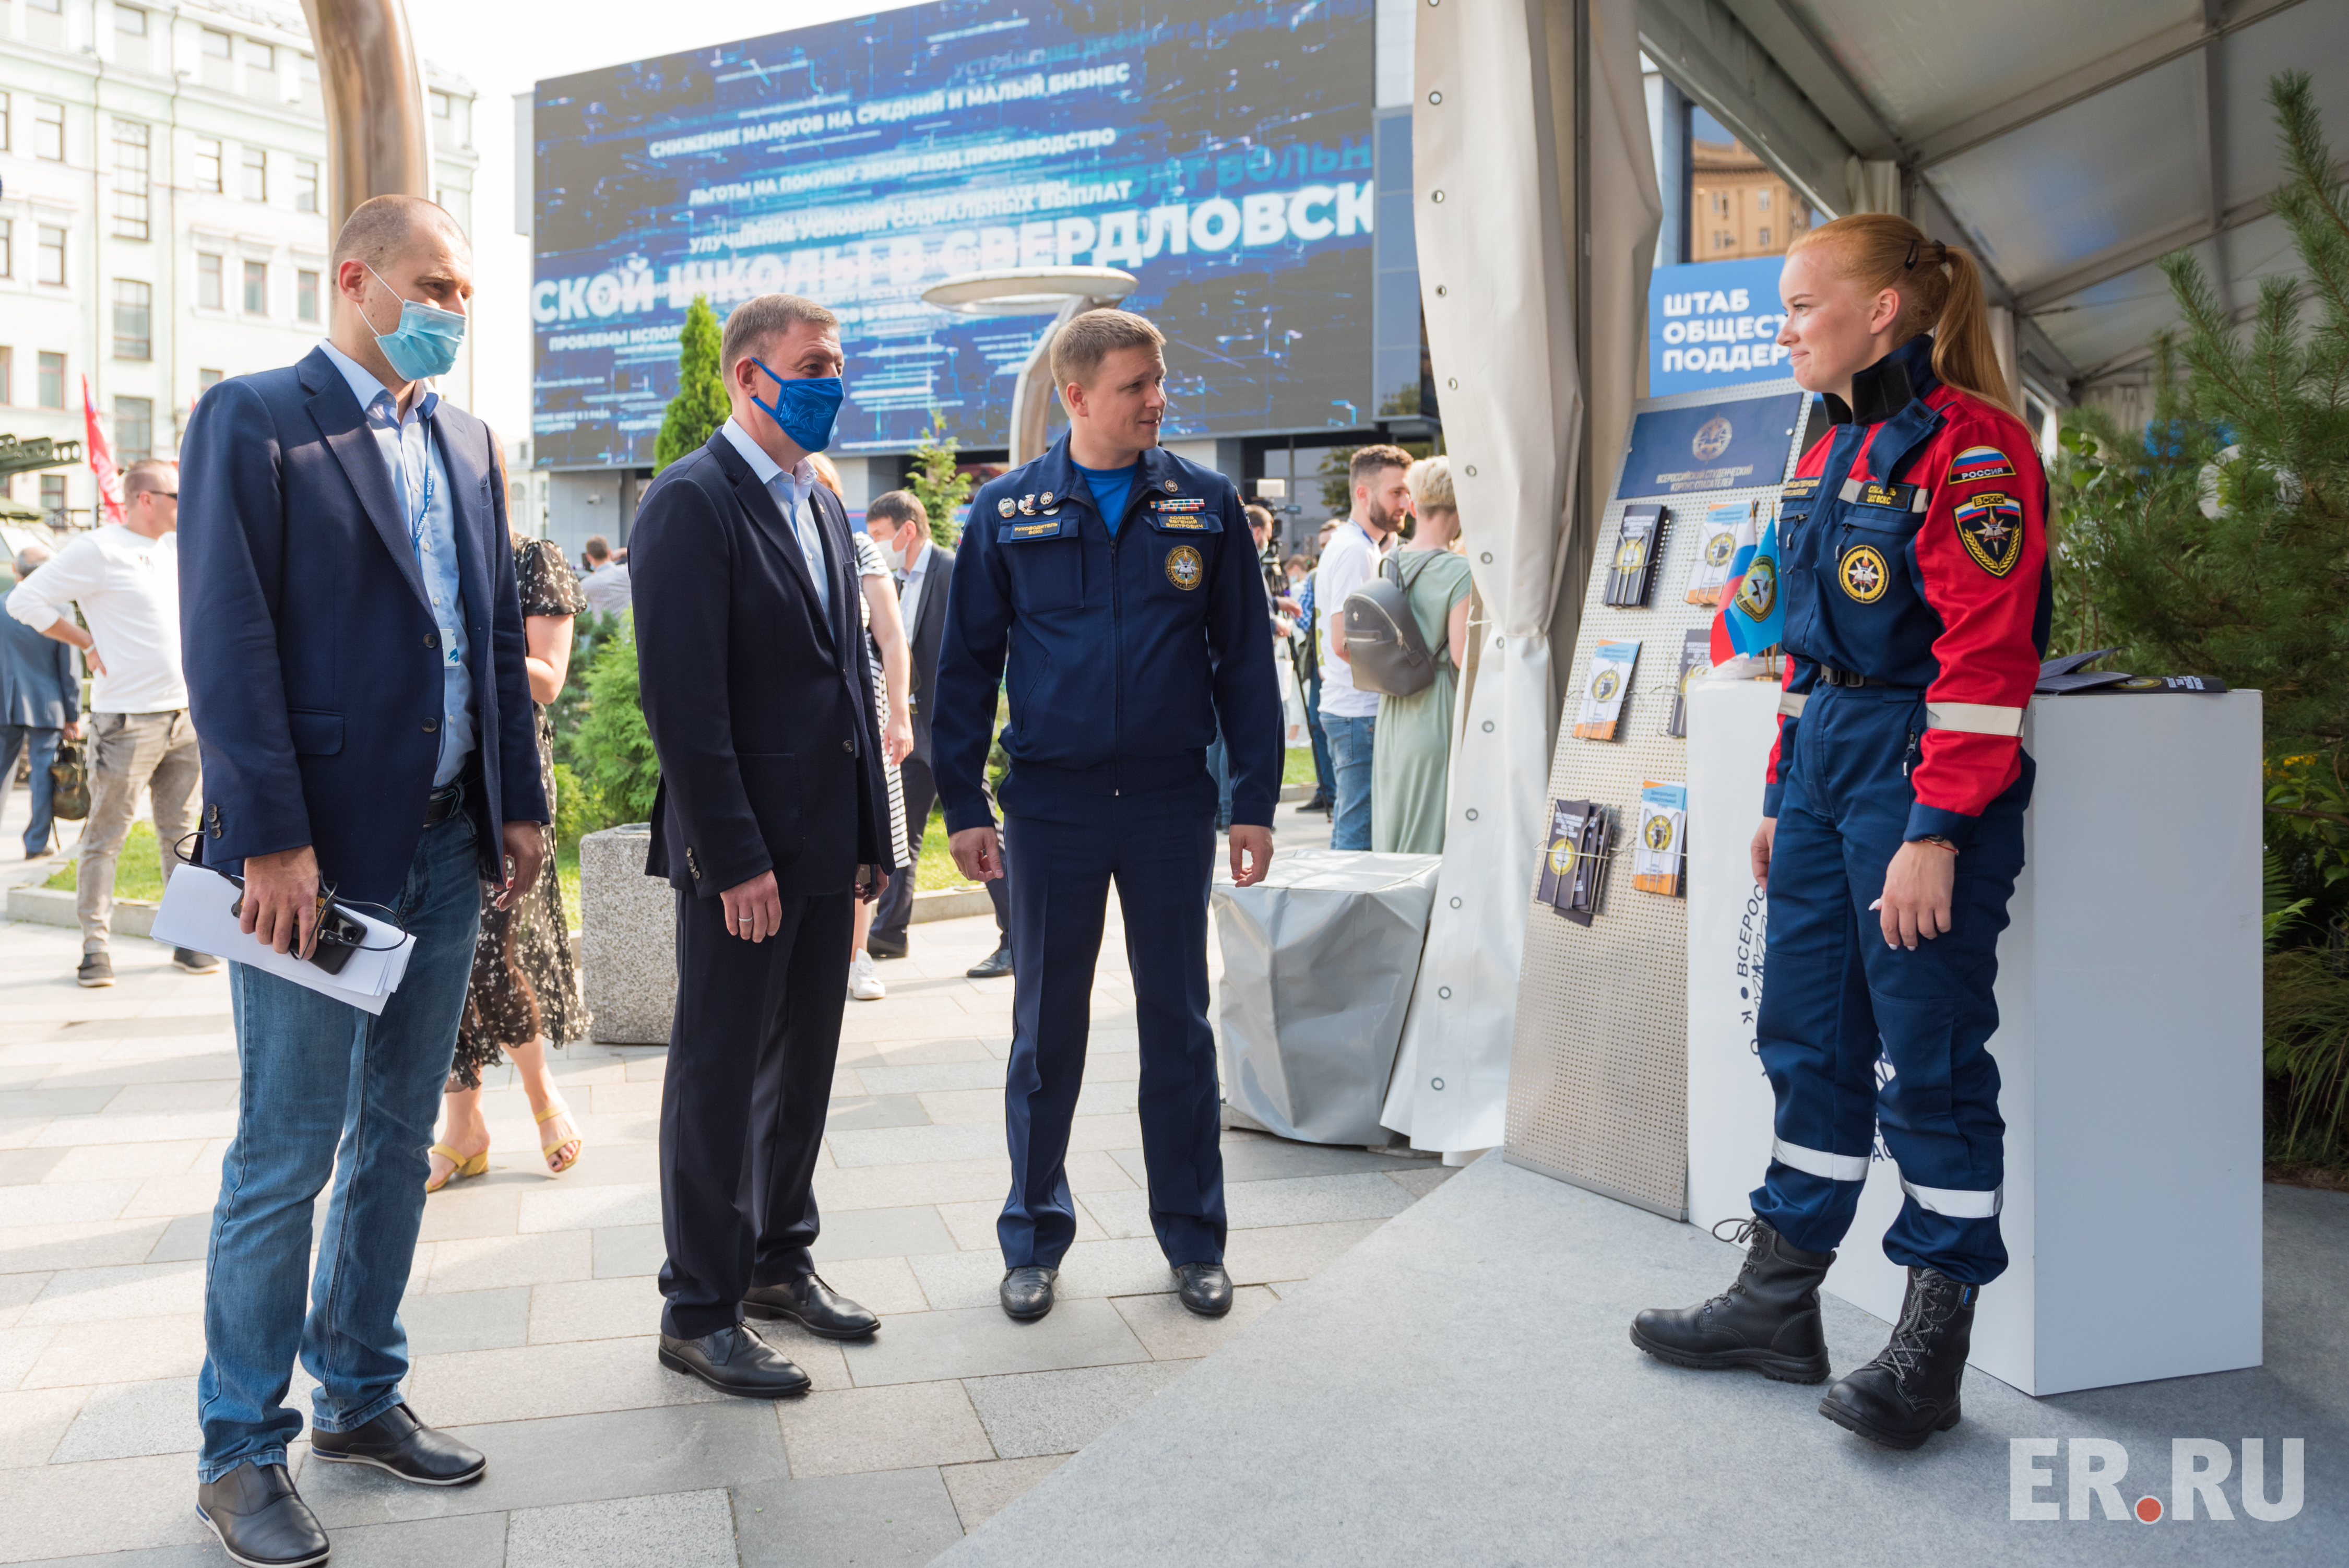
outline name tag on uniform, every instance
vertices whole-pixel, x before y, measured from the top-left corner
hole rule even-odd
[[[1820,476],[1802,476],[1785,480],[1782,488],[1782,500],[1807,500],[1816,494],[1820,483]]]
[[[1148,504],[1154,523],[1163,529],[1206,531],[1210,524],[1204,514],[1208,502],[1202,497],[1170,497],[1152,500]]]
[[[1861,505],[1907,511],[1926,510],[1929,499],[1926,492],[1915,484],[1847,480],[1841,492],[1843,500]]]
[[[1016,541],[1060,535],[1064,523],[1056,516],[1035,522],[1015,523],[1004,531],[1006,536]]]

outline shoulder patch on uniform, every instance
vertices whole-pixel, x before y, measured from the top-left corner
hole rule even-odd
[[[2023,512],[2020,501],[2002,491],[1985,491],[1969,498],[1958,505],[1954,513],[1955,525],[1969,554],[1993,577],[2005,577],[2020,559],[2023,537]]]
[[[2003,451],[1993,446],[1973,446],[1961,450],[1951,461],[1945,482],[1952,486],[1996,479],[2015,477],[2016,470]]]

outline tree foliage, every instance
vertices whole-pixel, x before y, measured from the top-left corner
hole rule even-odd
[[[729,417],[730,406],[720,366],[721,337],[719,321],[706,296],[697,294],[689,304],[679,339],[678,387],[667,406],[656,444],[656,472],[701,447]]]
[[[637,657],[631,616],[623,618],[618,634],[604,638],[597,646],[584,683],[586,701],[572,749],[574,769],[585,790],[594,796],[594,827],[649,820],[659,780],[659,766],[641,707]]]
[[[925,431],[912,457],[906,488],[914,493],[927,515],[932,540],[942,548],[953,549],[957,531],[954,514],[967,503],[976,486],[975,477],[957,469],[958,439],[945,431],[941,418],[934,410],[930,428]]]

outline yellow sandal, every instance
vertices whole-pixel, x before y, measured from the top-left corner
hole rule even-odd
[[[584,1153],[584,1139],[574,1130],[571,1136],[542,1144],[542,1153],[553,1176],[559,1176],[575,1167]],[[567,1104],[558,1099],[550,1104],[545,1109],[534,1114],[533,1120],[542,1125],[557,1115],[568,1115]],[[555,1159],[557,1152],[566,1148],[570,1150],[569,1157],[558,1165]]]
[[[453,1181],[483,1175],[489,1168],[489,1152],[486,1149],[470,1158],[444,1143],[435,1143],[429,1146],[428,1152],[440,1154],[450,1163],[452,1170],[436,1181],[428,1181],[426,1190],[428,1193],[438,1191]]]

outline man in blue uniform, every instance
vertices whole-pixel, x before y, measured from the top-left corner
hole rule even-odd
[[[1107,309],[1080,315],[1060,329],[1050,359],[1071,428],[1046,455],[987,484],[975,498],[954,576],[932,719],[935,766],[954,859],[966,877],[983,882],[1003,874],[984,774],[1000,687],[1009,702],[1001,740],[1011,765],[1000,795],[1021,847],[1010,888],[1016,1029],[1005,1094],[1012,1182],[998,1231],[1007,1266],[1000,1300],[1015,1320],[1049,1313],[1060,1263],[1076,1231],[1064,1160],[1082,1074],[1092,989],[1112,880],[1117,882],[1137,1004],[1141,1118],[1153,1225],[1188,1309],[1214,1317],[1229,1311],[1215,1047],[1206,1016],[1207,906],[1218,793],[1204,758],[1221,722],[1234,774],[1230,858],[1238,886],[1262,880],[1271,854],[1270,821],[1283,765],[1280,708],[1262,578],[1234,485],[1158,448],[1165,373],[1160,332],[1137,315]]]

